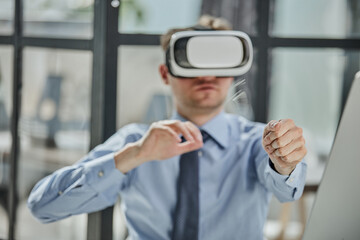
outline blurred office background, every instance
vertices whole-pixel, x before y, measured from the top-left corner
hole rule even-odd
[[[172,111],[170,92],[162,83],[157,71],[158,65],[164,61],[164,55],[159,45],[159,35],[169,28],[194,25],[201,14],[210,14],[228,19],[235,29],[244,31],[250,35],[254,43],[255,57],[252,69],[247,75],[237,79],[226,103],[226,110],[257,121],[266,122],[272,119],[293,118],[298,125],[303,127],[309,151],[307,158],[309,167],[307,185],[303,198],[295,203],[281,204],[273,198],[263,235],[268,239],[300,239],[335,136],[337,125],[354,75],[360,68],[360,2],[356,0],[306,0],[300,1],[278,0],[265,1],[229,0],[224,1],[208,0],[151,0],[67,0],[63,1],[45,0],[0,0],[0,239],[7,239],[11,236],[17,239],[87,239],[89,235],[97,239],[124,239],[127,233],[119,202],[114,207],[100,213],[79,215],[54,223],[43,225],[33,218],[26,206],[26,200],[31,189],[38,180],[59,168],[76,162],[94,146],[103,141],[119,128],[130,122],[150,122],[169,117]]]

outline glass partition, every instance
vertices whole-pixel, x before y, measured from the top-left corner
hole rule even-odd
[[[278,37],[300,37],[323,38],[360,38],[360,5],[358,0],[338,1],[340,0],[319,0],[315,1],[309,0],[296,1],[280,0],[274,0],[273,13],[272,17],[273,25],[271,29],[271,35]]]
[[[321,158],[326,158],[330,151],[335,134],[340,115],[341,104],[344,75],[344,68],[346,59],[344,50],[338,49],[292,49],[279,48],[272,51],[273,63],[270,86],[269,119],[293,118],[299,126],[303,126],[305,132],[308,136],[308,147],[314,151],[315,155]]]
[[[278,48],[272,51],[273,61],[270,86],[269,113],[268,120],[289,118],[293,119],[297,125],[303,128],[304,135],[308,152],[305,159],[308,165],[308,170],[306,182],[308,186],[317,186],[320,182],[334,139],[340,117],[345,84],[352,81],[355,75],[347,74],[346,62],[349,62],[349,56],[353,57],[357,55],[357,65],[356,69],[360,69],[359,61],[360,57],[359,52],[355,51],[347,51],[340,49],[307,49],[285,48]]]
[[[349,57],[357,56],[357,63],[360,59],[360,54],[356,51],[347,51],[340,49],[319,49],[313,48],[309,49],[297,48],[277,48],[272,51],[272,64],[269,89],[269,111],[268,120],[289,118],[293,119],[297,125],[303,128],[304,135],[308,152],[305,159],[308,165],[305,191],[302,198],[294,204],[281,204],[273,199],[270,205],[268,219],[265,230],[268,236],[274,233],[278,233],[286,239],[294,239],[302,235],[307,220],[315,198],[314,188],[318,186],[321,180],[332,145],[340,116],[344,83],[351,82],[354,76],[347,73],[346,63],[349,62]],[[355,68],[360,69],[360,64]],[[281,221],[273,221],[274,218]]]
[[[123,0],[120,5],[119,20],[119,32],[124,33],[138,33],[157,34],[161,34],[170,28],[177,27],[182,27],[194,25],[198,19],[200,14],[201,0],[184,0],[180,1],[172,0],[165,1],[161,0],[154,0],[150,1],[144,0]]]
[[[68,50],[58,50],[39,48],[24,48],[24,60],[22,106],[20,121],[20,150],[18,187],[20,199],[17,214],[17,231],[16,235],[18,239],[86,239],[87,215],[85,214],[68,218],[54,223],[44,225],[37,221],[31,214],[26,204],[29,192],[38,180],[60,168],[74,163],[87,153],[89,144],[89,133],[92,56],[91,52]]]
[[[9,172],[10,161],[11,141],[12,141],[10,129],[11,116],[12,108],[12,82],[13,50],[13,46],[0,46],[0,223],[0,239],[6,239],[7,237],[8,228],[9,220],[7,215],[8,213],[8,206],[7,202],[9,181],[10,181],[10,170]]]
[[[158,70],[159,65],[164,61],[163,51],[160,46],[119,46],[118,75],[118,103],[117,124],[118,128],[126,124],[136,122],[150,123],[157,120],[164,119],[170,116],[172,111],[172,106],[170,94],[168,87],[163,83]]]
[[[24,35],[29,36],[54,37],[67,38],[91,38],[93,35],[93,0],[78,0],[66,1],[44,0],[38,1],[24,0]]]
[[[0,35],[11,35],[13,32],[13,28],[14,10],[14,2],[16,1],[10,0],[0,0]]]

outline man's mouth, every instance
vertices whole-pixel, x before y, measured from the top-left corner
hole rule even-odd
[[[216,90],[216,86],[213,84],[207,83],[203,83],[203,84],[196,86],[195,89],[197,91],[201,91],[212,90]]]

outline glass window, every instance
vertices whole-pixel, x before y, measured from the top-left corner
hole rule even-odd
[[[214,16],[220,16],[228,20],[232,25],[233,29],[243,31],[251,35],[256,35],[258,30],[257,27],[259,19],[258,14],[259,4],[257,0],[250,1],[246,0],[232,0],[222,1],[206,0],[202,0],[202,4],[201,9],[202,14],[208,14]]]
[[[360,56],[359,52],[353,51],[345,51],[341,49],[307,49],[285,48],[277,48],[272,51],[272,63],[270,83],[269,113],[268,120],[277,119],[292,118],[298,126],[302,127],[306,141],[306,145],[308,152],[305,158],[308,163],[306,185],[313,186],[319,184],[323,174],[328,156],[330,152],[335,135],[340,115],[341,109],[343,89],[347,82],[351,82],[355,74],[348,74],[349,68],[360,69]],[[272,201],[269,210],[268,220],[264,230],[268,234],[273,233],[277,226],[279,230],[279,223],[271,220],[287,217],[291,220],[285,230],[285,239],[295,239],[291,236],[301,236],[303,227],[298,220],[305,221],[311,210],[315,196],[314,192],[306,192],[302,201],[296,202],[290,206],[282,205],[277,201]],[[299,212],[299,206],[303,204],[300,209],[306,208],[304,212]]]
[[[202,1],[198,0],[181,0],[183,1],[170,0],[166,1],[162,0],[155,0],[151,1],[143,0],[123,0],[120,5],[119,20],[119,32],[124,33],[146,33],[161,34],[170,28],[177,27],[183,27],[193,25],[196,23],[199,17],[201,4]]]
[[[0,0],[0,35],[11,35],[13,32],[13,27],[14,9],[14,2],[16,1],[10,0]]]
[[[308,157],[311,158],[313,153],[316,158],[326,158],[330,151],[335,134],[340,115],[344,76],[344,69],[347,58],[344,50],[338,49],[292,49],[279,48],[272,51],[273,60],[270,89],[269,116],[269,120],[273,119],[290,118],[294,119],[296,124],[303,127],[306,138],[309,151]]]
[[[72,217],[55,223],[43,225],[33,218],[26,204],[29,192],[38,180],[60,168],[74,163],[87,153],[89,144],[90,99],[91,85],[92,53],[86,51],[58,50],[35,48],[24,48],[24,55],[22,107],[20,121],[20,141],[21,145],[19,171],[19,203],[17,221],[17,238],[22,239],[86,239],[86,230],[87,218],[86,214]]]
[[[93,0],[69,0],[65,1],[45,0],[36,1],[28,0],[24,0],[24,35],[31,36],[59,37],[70,38],[91,38],[93,35]]]
[[[158,67],[164,60],[163,52],[160,46],[119,46],[118,77],[118,105],[117,126],[120,127],[128,123],[139,122],[148,123],[169,117],[171,115],[172,107],[168,87],[163,83],[158,71]]]
[[[298,1],[278,0],[274,0],[274,10],[272,15],[273,21],[273,27],[271,33],[273,36],[282,37],[304,37],[327,38],[360,38],[360,5],[358,0],[338,1],[340,0],[319,0],[315,1],[309,0]]]
[[[8,223],[7,212],[8,208],[6,204],[7,199],[8,195],[8,190],[10,174],[9,168],[10,162],[11,141],[12,141],[10,129],[10,123],[12,108],[12,80],[13,58],[13,48],[10,46],[0,46],[0,223],[0,239],[6,239],[8,230]]]

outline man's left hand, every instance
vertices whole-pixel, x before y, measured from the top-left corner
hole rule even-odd
[[[298,163],[303,159],[307,152],[305,145],[305,140],[303,136],[302,128],[296,126],[292,119],[284,119],[277,121],[273,120],[269,122],[266,126],[264,130],[262,144],[265,150],[268,154],[270,158],[273,163],[275,168],[280,174],[285,175],[290,175],[295,168]]]

